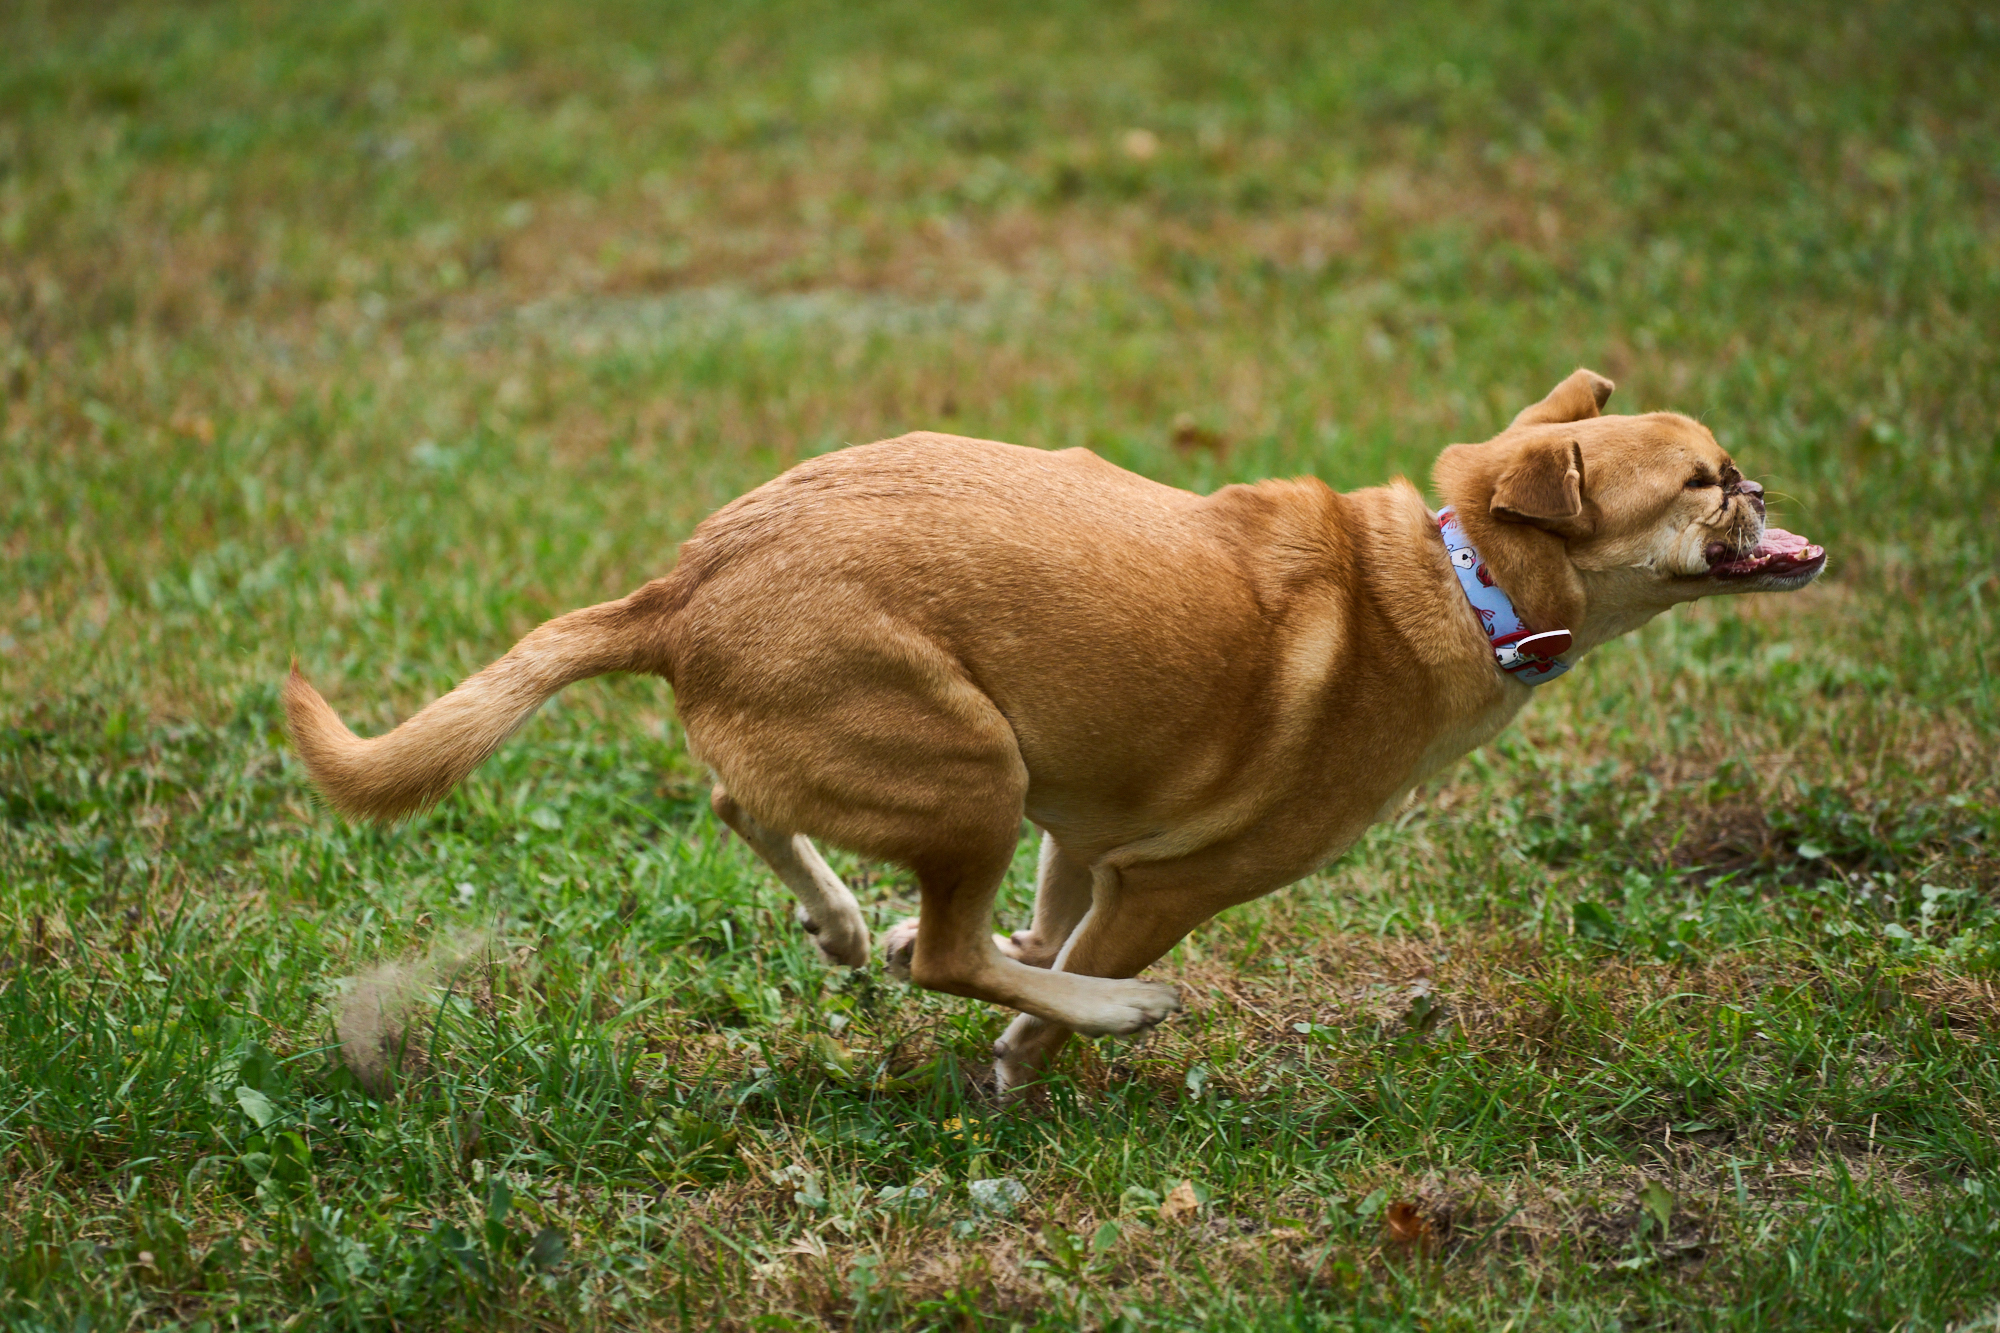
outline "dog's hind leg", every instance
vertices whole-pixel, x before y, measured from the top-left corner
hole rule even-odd
[[[692,747],[707,759],[728,791],[716,799],[726,823],[740,817],[731,793],[760,818],[736,825],[803,900],[824,936],[860,918],[852,898],[831,875],[810,873],[803,842],[776,833],[796,830],[915,871],[922,903],[918,922],[899,925],[882,943],[893,969],[901,961],[919,986],[1022,1010],[1088,1033],[1129,1033],[1152,1025],[1181,1007],[1173,987],[1128,980],[1059,974],[1005,957],[991,935],[993,905],[1019,839],[1030,778],[1013,727],[998,705],[965,676],[957,662],[923,636],[890,623],[874,628],[867,644],[848,648],[852,669],[816,668],[796,679],[797,650],[729,654],[696,671],[687,656],[678,663],[677,704]],[[835,655],[823,645],[815,664]]]
[[[781,834],[759,824],[718,784],[712,791],[711,804],[717,816],[755,851],[800,902],[798,918],[826,962],[858,968],[867,963],[871,938],[855,897],[803,834]]]
[[[1045,830],[1041,842],[1033,917],[1030,928],[996,939],[996,944],[1006,956],[1032,966],[1044,968],[1050,966],[1091,905],[1091,875],[1089,867],[1067,854]]]

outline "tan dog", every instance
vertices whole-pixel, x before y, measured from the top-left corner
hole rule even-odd
[[[1205,497],[1143,480],[1079,449],[1055,453],[951,436],[915,434],[812,459],[723,508],[696,529],[673,572],[621,599],[560,616],[386,736],[357,739],[295,670],[285,691],[292,736],[314,782],[340,812],[388,820],[436,802],[564,685],[608,671],[654,672],[671,682],[692,751],[717,775],[713,806],[800,898],[804,924],[830,962],[863,965],[870,941],[856,902],[808,838],[909,867],[921,888],[921,916],[890,931],[884,949],[920,985],[1020,1010],[996,1048],[1003,1088],[1031,1076],[1071,1033],[1134,1033],[1180,1007],[1173,987],[1131,979],[1216,912],[1281,887],[1335,858],[1420,781],[1499,732],[1532,692],[1502,669],[1419,492],[1406,482],[1340,495],[1314,479],[1231,486]],[[1705,428],[1682,416],[1599,417],[1611,382],[1580,369],[1492,441],[1448,447],[1435,466],[1436,485],[1529,629],[1570,631],[1569,661],[1676,604],[1715,593],[1803,587],[1824,565],[1821,551],[1766,525],[1760,487],[1744,480]],[[994,899],[1026,817],[1044,832],[1033,925],[1006,940],[988,934]]]

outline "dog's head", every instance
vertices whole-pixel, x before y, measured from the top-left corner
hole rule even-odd
[[[1720,593],[1796,590],[1811,582],[1825,566],[1824,550],[1767,523],[1763,487],[1745,477],[1702,424],[1672,412],[1625,417],[1599,415],[1614,386],[1604,377],[1580,368],[1491,441],[1451,446],[1440,455],[1433,474],[1436,485],[1529,623],[1537,628],[1571,628],[1586,647],[1623,633],[1676,603]]]

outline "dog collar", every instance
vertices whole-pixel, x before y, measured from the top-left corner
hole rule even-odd
[[[1497,666],[1529,686],[1545,683],[1569,670],[1571,665],[1558,659],[1571,648],[1572,636],[1566,628],[1536,633],[1527,630],[1509,597],[1493,582],[1481,557],[1462,529],[1450,505],[1434,514],[1454,571],[1491,644]]]

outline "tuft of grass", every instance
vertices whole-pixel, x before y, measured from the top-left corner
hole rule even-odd
[[[2000,1311],[2000,1072],[1996,519],[2000,517],[1999,23],[1980,5],[1407,5],[873,6],[59,6],[31,0],[0,16],[0,1315],[10,1327],[1362,1328],[1965,1328]],[[1068,447],[1192,488],[1302,471],[1346,487],[1424,471],[1441,444],[1485,436],[1579,362],[1619,380],[1618,408],[1697,413],[1833,563],[1806,594],[1688,607],[1605,649],[1323,875],[1212,923],[1161,965],[1190,1009],[1144,1041],[1081,1044],[1026,1106],[992,1105],[982,1066],[1005,1015],[817,964],[778,885],[711,820],[661,686],[617,679],[571,690],[436,812],[391,831],[348,828],[315,808],[282,740],[274,686],[295,654],[351,717],[387,726],[549,616],[656,575],[700,516],[804,455],[921,426]],[[913,910],[901,873],[836,857],[878,928]],[[1024,915],[1034,866],[1025,842],[1002,911]]]

